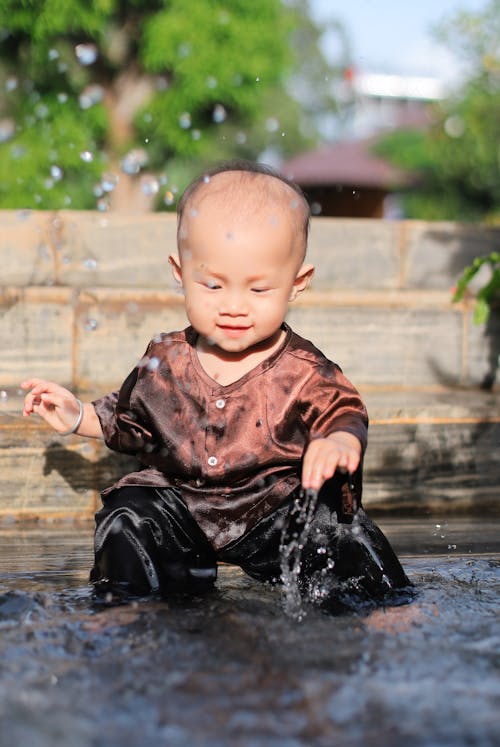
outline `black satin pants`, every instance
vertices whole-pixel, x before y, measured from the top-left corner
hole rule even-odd
[[[116,490],[103,497],[103,508],[96,514],[95,561],[90,577],[97,594],[128,595],[195,593],[209,589],[216,581],[218,560],[237,565],[253,578],[273,583],[280,583],[282,571],[282,556],[280,552],[284,530],[290,540],[299,536],[302,529],[297,511],[298,490],[273,513],[263,518],[249,532],[216,552],[189,511],[177,489],[129,486]],[[327,482],[320,492],[317,506],[301,554],[299,585],[303,594],[323,606],[341,611],[359,603],[386,600],[398,590],[409,588],[410,584],[392,548],[383,533],[360,507],[352,523],[339,522],[338,490],[333,490]]]

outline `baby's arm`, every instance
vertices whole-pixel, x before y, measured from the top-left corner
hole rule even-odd
[[[309,444],[304,455],[302,473],[302,485],[304,489],[310,489],[319,490],[325,481],[333,476],[337,468],[345,472],[354,473],[359,466],[362,449],[359,439],[351,433],[346,431],[336,431],[327,437],[321,438],[314,438]]]
[[[24,399],[23,416],[27,417],[33,413],[38,414],[55,430],[61,434],[71,430],[78,421],[80,410],[79,400],[67,389],[52,382],[36,378],[24,381],[20,388],[29,390]],[[93,438],[103,438],[103,434],[99,420],[91,403],[84,403],[83,408],[82,420],[74,432],[81,436]]]

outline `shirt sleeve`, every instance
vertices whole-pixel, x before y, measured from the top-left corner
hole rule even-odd
[[[105,443],[111,449],[122,453],[133,454],[150,449],[153,439],[151,430],[148,426],[145,414],[138,405],[137,389],[140,385],[140,375],[141,369],[138,364],[131,372],[124,382],[119,390],[106,395],[92,402],[102,429]]]
[[[337,365],[328,361],[324,365],[318,366],[304,387],[301,393],[301,402],[302,416],[309,434],[309,441],[318,438],[324,438],[336,432],[342,431],[352,433],[360,442],[364,454],[367,444],[368,416],[365,406],[358,391],[344,375]]]

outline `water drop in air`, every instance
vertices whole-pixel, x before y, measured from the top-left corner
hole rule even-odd
[[[222,104],[217,104],[214,108],[212,114],[212,118],[215,123],[220,123],[224,122],[227,116],[227,112],[225,108]]]
[[[63,176],[63,172],[61,168],[60,167],[56,165],[52,165],[50,169],[51,177],[52,177],[54,181],[59,181],[61,180]]]
[[[91,43],[83,44],[78,44],[75,48],[75,54],[78,60],[82,65],[87,66],[93,64],[96,60],[98,56],[98,51],[96,45]]]
[[[101,185],[103,192],[110,192],[114,190],[119,180],[119,176],[111,172],[107,172],[102,175],[100,187]]]
[[[7,92],[11,92],[17,89],[18,85],[18,80],[15,76],[11,76],[6,79],[5,88]]]
[[[192,119],[190,113],[188,112],[184,112],[179,116],[178,123],[179,121],[179,126],[183,129],[188,129],[190,128],[192,123]]]
[[[125,155],[121,162],[121,168],[123,172],[129,175],[137,174],[143,166],[147,164],[148,160],[148,155],[144,149],[134,149]]]
[[[15,121],[9,118],[4,119],[0,120],[0,143],[8,141],[14,135],[15,131]]]
[[[109,202],[105,198],[102,198],[98,199],[96,204],[98,211],[103,212],[105,212],[109,210],[110,206]]]
[[[144,175],[141,179],[140,185],[143,193],[147,196],[152,196],[158,193],[159,189],[159,183],[157,178],[152,175]]]
[[[94,156],[92,152],[88,150],[85,150],[80,153],[80,157],[83,162],[89,163],[93,161],[94,160]]]

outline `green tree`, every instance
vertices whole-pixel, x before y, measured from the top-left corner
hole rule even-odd
[[[305,143],[298,104],[286,90],[286,78],[297,63],[289,40],[307,9],[306,1],[285,4],[277,0],[117,0],[0,0],[0,208],[96,208],[106,209],[110,201],[122,206],[144,198],[164,207],[175,200],[176,182],[180,185],[207,162],[236,155],[255,157],[271,142],[284,155]]]
[[[478,14],[460,13],[442,23],[438,30],[439,37],[464,59],[465,82],[456,92],[434,109],[435,122],[428,132],[398,132],[385,138],[378,146],[377,151],[402,166],[413,170],[420,175],[419,186],[406,195],[406,212],[409,217],[434,219],[499,221],[500,217],[500,161],[499,154],[500,86],[500,0],[491,0],[483,12]]]

